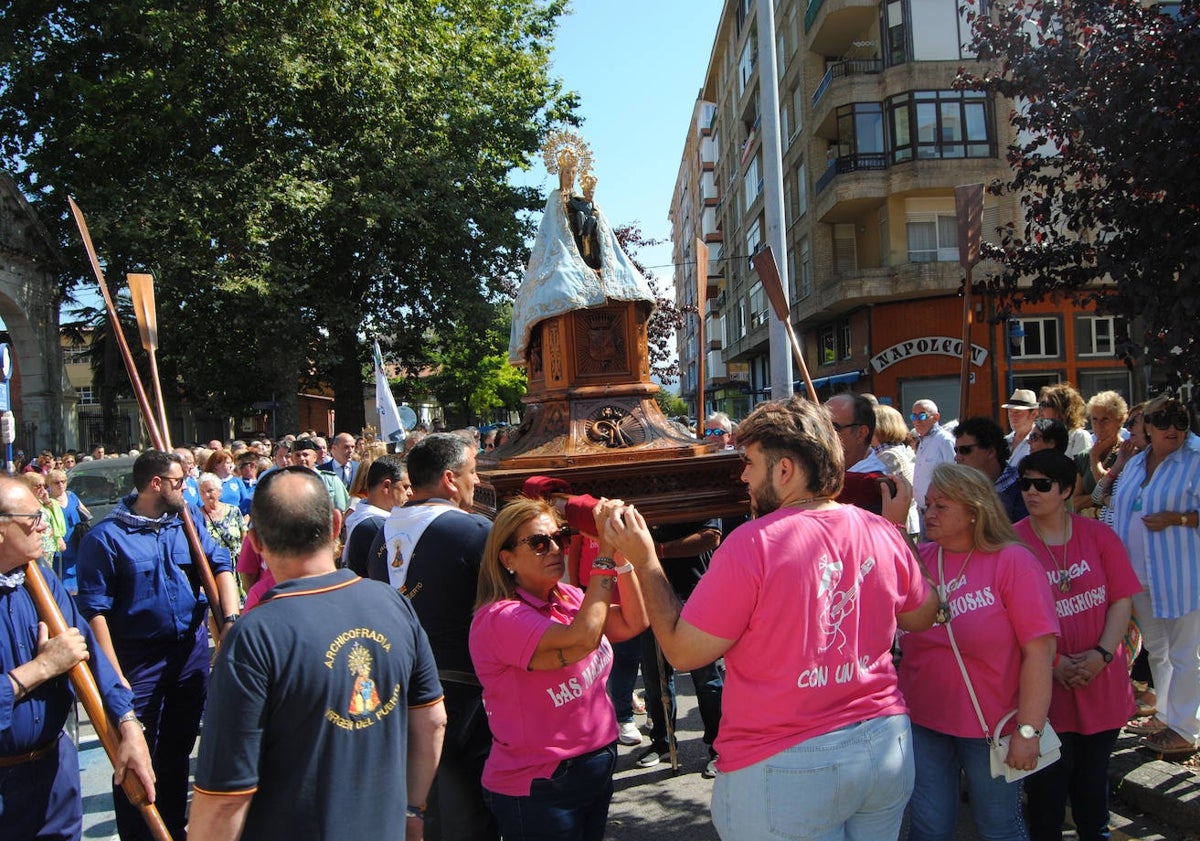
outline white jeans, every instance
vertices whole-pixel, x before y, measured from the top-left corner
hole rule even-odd
[[[1200,610],[1194,610],[1177,619],[1154,618],[1149,592],[1143,591],[1133,596],[1134,611],[1142,634],[1143,643],[1148,652],[1157,700],[1158,716],[1174,731],[1195,744],[1200,744]]]

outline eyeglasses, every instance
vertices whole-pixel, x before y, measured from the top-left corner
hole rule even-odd
[[[910,421],[925,421],[930,419],[931,415],[927,412],[922,412],[918,413],[910,413]]]
[[[1022,491],[1027,491],[1034,489],[1041,493],[1045,493],[1050,492],[1055,482],[1049,478],[1020,477],[1019,484]]]
[[[982,445],[977,444],[973,444],[969,445],[959,445],[954,447],[954,451],[959,455],[966,456],[970,455],[973,451]]]
[[[513,549],[516,545],[527,544],[536,556],[543,556],[549,552],[553,541],[562,549],[569,543],[572,532],[569,527],[563,527],[558,531],[552,534],[537,533],[515,541]]]
[[[182,488],[186,481],[186,475],[176,478],[164,475],[160,475],[159,478],[163,480],[164,485],[170,485],[173,489],[177,490]]]
[[[1186,431],[1189,427],[1189,420],[1186,412],[1178,409],[1167,409],[1158,411],[1144,416],[1144,420],[1163,432],[1173,426],[1180,431]]]
[[[705,432],[705,437],[719,437],[724,436],[728,434],[726,430],[720,429],[706,429]]]
[[[29,519],[31,524],[31,529],[35,530],[44,524],[46,518],[44,512],[39,511],[34,513],[0,513],[0,518],[7,519]]]
[[[1039,433],[1034,432],[1030,432],[1027,437],[1030,442],[1043,440],[1043,436]]]
[[[856,423],[854,422],[846,424],[840,424],[833,421],[832,425],[835,429],[840,432],[840,431],[860,426],[864,426],[867,424],[861,423]]]

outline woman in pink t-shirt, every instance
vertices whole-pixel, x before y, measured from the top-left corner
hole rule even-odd
[[[614,710],[605,688],[612,661],[612,642],[632,638],[649,626],[638,583],[630,565],[617,566],[607,545],[593,561],[586,592],[562,581],[570,530],[563,528],[553,507],[541,499],[518,498],[499,513],[485,546],[470,640],[471,657],[481,684],[493,742],[482,779],[485,797],[506,841],[530,838],[566,838],[597,841],[603,837],[613,786],[617,730]],[[598,524],[622,503],[602,499],[592,512]],[[612,603],[619,589],[620,604]]]
[[[1132,595],[1142,590],[1121,541],[1107,525],[1068,512],[1065,504],[1072,496],[1078,473],[1074,461],[1055,450],[1034,452],[1019,463],[1022,493],[1030,516],[1016,525],[1016,531],[1041,563],[1060,623],[1060,640],[1054,662],[1054,682],[1049,718],[1062,741],[1062,758],[1025,780],[1031,837],[1036,841],[1060,841],[1068,796],[1080,841],[1097,841],[1108,837],[1108,761],[1120,730],[1134,709],[1124,638],[1132,611]]]
[[[926,567],[934,577],[939,598],[938,623],[928,630],[901,636],[900,687],[910,707],[917,781],[910,802],[910,841],[952,838],[957,813],[959,768],[965,772],[970,794],[972,816],[980,835],[993,841],[1023,841],[1028,838],[1020,804],[1021,785],[991,776],[988,744],[949,639],[947,624],[951,627],[989,731],[1012,709],[1017,709],[1007,762],[1015,770],[1036,768],[1040,733],[1045,724],[1051,696],[1051,672],[1058,624],[1042,567],[1018,539],[989,478],[975,468],[949,463],[935,467],[926,499],[926,533],[933,542],[919,547]]]

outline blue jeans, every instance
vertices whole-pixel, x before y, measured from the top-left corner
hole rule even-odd
[[[607,684],[607,689],[613,704],[618,723],[632,722],[634,717],[632,705],[632,696],[641,662],[642,644],[639,636],[613,645],[613,662]]]
[[[550,778],[533,780],[529,796],[522,797],[500,794],[484,789],[484,798],[493,813],[504,841],[602,841],[614,787],[612,777],[617,757],[616,742],[602,748],[561,762]]]
[[[703,727],[703,742],[711,749],[718,735],[724,682],[723,667],[715,662],[690,671]],[[647,630],[639,637],[642,642],[642,672],[645,685],[645,699],[648,715],[652,720],[651,741],[665,744],[667,737],[666,718],[661,687],[655,639],[651,631]],[[664,657],[663,662],[670,705],[669,715],[673,726],[676,720],[676,693],[673,667]]]
[[[898,837],[905,805],[913,788],[914,766],[908,716],[900,715],[867,720],[805,741],[746,768],[716,775],[712,801],[712,820],[721,838],[727,841],[776,841],[780,839],[807,839],[811,841],[879,841]]]
[[[1003,777],[993,778],[990,771],[989,749],[986,740],[951,736],[913,724],[912,730],[916,767],[916,783],[911,797],[909,841],[953,841],[959,801],[959,769],[965,772],[970,798],[970,810],[978,836],[985,841],[1028,841],[1029,837],[1020,805],[1021,782],[1007,783]]]
[[[1119,734],[1119,729],[1092,734],[1059,733],[1062,744],[1061,760],[1024,779],[1024,785],[1027,796],[1030,836],[1035,841],[1061,841],[1066,804],[1070,799],[1072,815],[1080,841],[1106,841],[1110,838],[1108,801],[1109,793],[1108,769],[1110,756]]]

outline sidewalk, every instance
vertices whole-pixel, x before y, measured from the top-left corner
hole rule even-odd
[[[1140,737],[1123,731],[1110,761],[1109,773],[1112,790],[1121,801],[1139,811],[1151,815],[1187,834],[1180,839],[1200,839],[1200,773],[1194,763],[1188,765],[1155,759],[1147,752],[1136,749]]]

